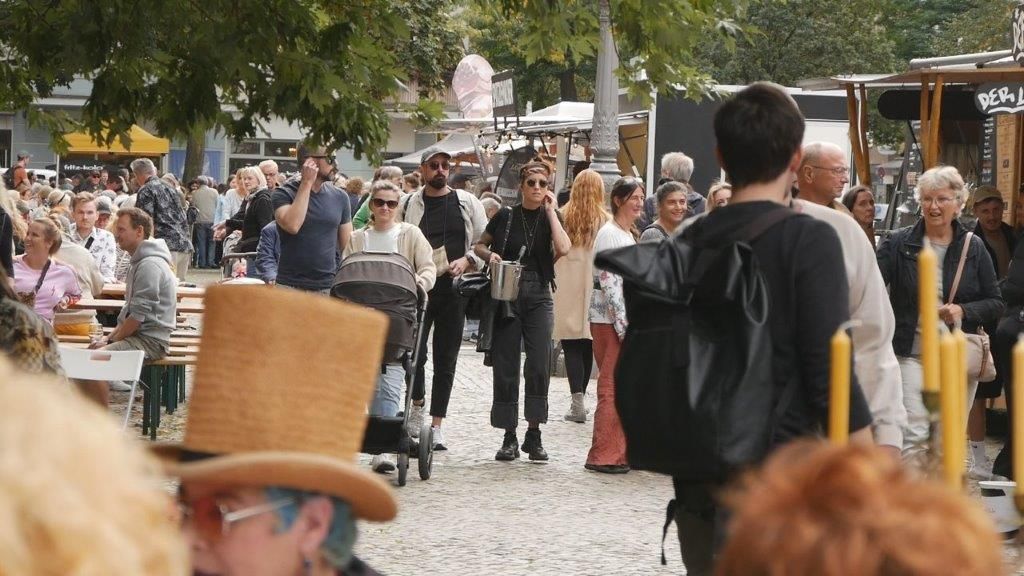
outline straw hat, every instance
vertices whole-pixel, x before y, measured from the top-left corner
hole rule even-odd
[[[380,479],[356,466],[355,459],[361,448],[367,420],[366,410],[377,382],[388,324],[386,315],[334,299],[289,290],[254,286],[215,286],[207,289],[203,333],[184,440],[181,444],[154,445],[172,477],[236,486],[279,486],[333,495],[349,503],[358,517],[376,521],[390,520],[396,513],[396,504],[389,487]]]

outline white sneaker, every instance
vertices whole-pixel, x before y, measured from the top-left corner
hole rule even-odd
[[[131,390],[131,386],[129,383],[122,381],[109,381],[109,389],[112,391],[123,392],[127,392]]]
[[[409,433],[412,438],[418,438],[423,422],[425,405],[416,405],[414,402],[411,406],[410,412],[408,420]]]
[[[985,481],[994,479],[992,472],[991,474],[992,464],[985,451],[983,443],[970,442],[967,456],[967,477],[973,480],[980,480]]]
[[[384,474],[391,472],[395,470],[395,466],[388,455],[384,454],[374,455],[371,460],[370,465],[373,471],[377,473]]]
[[[447,449],[445,442],[443,433],[441,428],[437,426],[432,426],[432,432],[434,444],[434,451],[446,451]]]

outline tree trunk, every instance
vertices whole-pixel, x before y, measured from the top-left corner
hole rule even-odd
[[[562,102],[578,101],[578,93],[575,82],[576,68],[570,65],[567,69],[563,70],[559,75],[560,83],[560,98]]]
[[[189,135],[187,142],[185,161],[183,171],[182,183],[185,184],[193,180],[203,172],[205,153],[205,128],[198,126],[194,126]]]

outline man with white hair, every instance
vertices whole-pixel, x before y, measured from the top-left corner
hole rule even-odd
[[[799,189],[799,198],[849,214],[848,210],[838,201],[849,181],[849,166],[846,155],[839,146],[828,142],[813,142],[804,146],[802,159],[798,172],[796,184]]]
[[[278,187],[281,183],[278,178],[279,174],[279,168],[276,162],[268,159],[260,162],[258,166],[265,177],[267,182],[267,186],[271,191]]]
[[[681,152],[670,152],[662,155],[659,185],[672,180],[684,184],[687,189],[687,212],[685,218],[704,213],[706,208],[706,201],[703,195],[694,190],[689,182],[695,169],[693,159]],[[654,221],[657,217],[656,195],[652,193],[645,199],[644,210],[640,224],[642,229]]]
[[[130,166],[136,183],[139,187],[136,197],[135,206],[150,215],[154,222],[153,237],[164,240],[171,253],[172,260],[178,279],[184,281],[191,261],[192,246],[189,236],[186,213],[178,192],[165,182],[159,178],[156,167],[149,158],[140,158],[131,162]]]

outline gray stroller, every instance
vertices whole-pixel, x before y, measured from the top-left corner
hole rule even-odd
[[[401,254],[378,252],[360,252],[348,256],[341,264],[331,289],[333,297],[372,308],[389,315],[390,323],[382,362],[386,364],[401,363],[405,370],[404,411],[395,417],[369,416],[361,452],[369,454],[397,453],[398,486],[405,486],[410,457],[418,458],[419,476],[426,481],[431,475],[434,442],[429,422],[424,424],[420,432],[418,445],[411,437],[408,428],[408,416],[411,406],[411,393],[420,329],[427,296],[419,289],[412,264]]]

